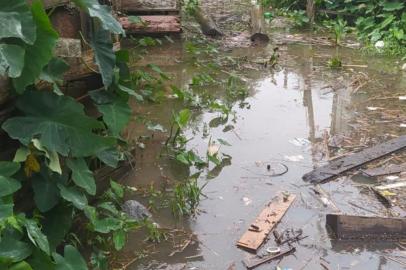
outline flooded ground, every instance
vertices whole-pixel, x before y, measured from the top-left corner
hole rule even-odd
[[[242,60],[241,65],[247,66],[236,73],[247,84],[249,94],[243,107],[240,101],[234,104],[235,117],[218,126],[210,124],[219,114],[204,110],[195,110],[193,120],[186,132],[189,147],[204,155],[210,139],[224,139],[232,146],[221,146],[220,152],[231,156],[231,162],[222,168],[210,171],[213,165],[199,179],[200,186],[208,183],[202,192],[206,195],[199,204],[197,216],[178,220],[167,209],[153,211],[154,220],[171,235],[168,240],[156,245],[145,240],[145,235],[141,232],[131,235],[122,257],[138,258],[126,267],[131,270],[156,269],[222,269],[226,270],[245,269],[241,261],[252,255],[236,247],[236,243],[252,222],[270,200],[283,192],[297,195],[296,200],[277,227],[278,231],[302,229],[306,238],[295,244],[297,251],[293,254],[255,269],[275,269],[276,265],[283,269],[405,269],[403,265],[389,258],[405,255],[405,250],[395,242],[340,241],[332,240],[325,226],[325,214],[338,212],[357,215],[404,216],[402,205],[388,209],[367,186],[386,179],[370,179],[353,173],[323,184],[322,188],[328,193],[335,205],[325,206],[309,184],[302,180],[303,175],[334,157],[388,140],[406,132],[406,102],[398,98],[406,94],[406,75],[400,71],[395,60],[362,55],[359,50],[348,48],[336,48],[311,42],[311,35],[304,34],[298,35],[280,31],[271,33],[273,42],[265,48],[234,49],[228,54]],[[167,188],[174,181],[184,179],[188,170],[162,154],[163,142],[167,139],[165,133],[142,130],[138,121],[130,125],[127,137],[143,144],[137,151],[135,168],[125,180],[125,184],[146,190],[152,184],[157,190]],[[152,60],[147,58],[142,62],[154,62],[175,78],[171,83],[183,88],[191,83],[191,74],[199,69],[186,60],[185,45],[182,40],[153,49]],[[161,103],[146,105],[134,104],[135,116],[143,115],[162,125],[168,130],[172,111],[179,109],[182,105],[172,99]],[[280,55],[277,68],[261,67],[251,64],[272,54],[276,45]],[[326,63],[337,52],[342,59],[344,66],[341,70],[331,70]],[[281,176],[269,176],[268,165],[278,171],[285,165],[289,170]],[[397,155],[377,161],[398,162],[405,156]],[[272,238],[260,248],[259,254],[275,244]],[[149,197],[137,194],[133,197],[148,205]],[[212,86],[211,92],[220,96],[224,90]]]

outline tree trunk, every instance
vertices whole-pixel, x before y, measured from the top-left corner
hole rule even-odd
[[[195,12],[194,10],[194,15],[197,21],[200,25],[203,34],[210,36],[222,36],[223,34],[219,29],[216,24],[212,17],[200,8],[196,8]]]
[[[314,0],[307,0],[306,10],[307,14],[307,15],[309,19],[310,24],[313,25],[315,18],[315,5]]]
[[[251,41],[256,42],[268,42],[269,38],[267,34],[266,35],[265,23],[263,15],[263,10],[261,5],[255,5],[252,7],[251,14]]]

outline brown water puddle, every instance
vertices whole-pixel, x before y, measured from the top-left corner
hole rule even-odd
[[[280,232],[286,229],[302,229],[307,238],[296,244],[297,250],[294,254],[256,269],[273,269],[278,265],[283,269],[322,269],[321,262],[333,269],[405,269],[399,264],[384,257],[405,254],[394,244],[359,242],[343,242],[331,240],[325,226],[325,214],[334,212],[333,207],[326,207],[314,193],[309,184],[302,181],[302,175],[329,158],[354,150],[353,146],[374,144],[406,132],[401,125],[406,123],[406,101],[399,100],[399,96],[406,94],[406,75],[399,72],[394,60],[382,58],[363,56],[357,50],[340,48],[338,52],[346,66],[341,70],[335,71],[328,68],[326,62],[337,50],[331,47],[301,44],[281,44],[279,66],[277,70],[266,68],[247,69],[243,75],[249,85],[250,95],[246,100],[250,107],[242,109],[235,105],[236,119],[233,131],[223,132],[224,126],[209,129],[212,139],[223,138],[233,146],[222,146],[220,151],[233,157],[230,165],[225,167],[212,179],[200,179],[201,184],[210,181],[203,191],[206,196],[201,202],[198,216],[178,221],[166,210],[155,212],[154,217],[161,227],[184,230],[168,242],[155,244],[143,241],[146,236],[139,232],[131,235],[123,256],[130,257],[139,256],[141,251],[145,251],[146,257],[135,261],[126,269],[246,269],[240,261],[250,255],[236,247],[236,242],[267,203],[280,192],[287,191],[297,195],[297,199],[277,228]],[[155,133],[153,137],[144,141],[146,148],[137,150],[136,167],[126,180],[126,184],[137,187],[146,187],[153,183],[157,188],[186,177],[187,170],[173,161],[160,157],[162,143],[166,138],[165,134]],[[323,189],[330,194],[332,200],[343,213],[362,215],[370,215],[374,213],[385,216],[391,214],[364,185],[376,181],[362,177],[342,177],[322,185]],[[177,43],[171,48],[154,49],[154,57],[161,68],[175,76],[175,83],[180,87],[188,84],[195,68],[181,61],[184,57],[181,44]],[[210,138],[202,135],[203,126],[218,115],[204,111],[196,113],[187,135],[191,140],[188,145],[204,155]],[[180,106],[177,102],[169,100],[159,104],[141,106],[134,104],[136,115],[142,113],[168,129],[171,113]],[[347,144],[343,144],[341,152],[325,149],[325,135],[346,135]],[[270,54],[271,46],[263,49],[257,48],[235,50],[233,54],[254,59]],[[284,163],[289,169],[287,173],[278,177],[265,176],[267,163]],[[134,123],[129,129],[127,136],[133,139],[143,135],[151,135],[150,131],[140,129],[139,124]],[[182,252],[172,254],[175,243],[179,246],[186,245]],[[275,244],[271,240],[266,242],[261,251]],[[187,232],[195,235],[191,242]],[[147,198],[135,198],[147,203]]]

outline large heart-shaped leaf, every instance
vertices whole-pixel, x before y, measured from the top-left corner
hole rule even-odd
[[[95,195],[96,193],[96,187],[95,180],[93,176],[93,174],[89,169],[84,159],[70,159],[67,161],[67,165],[72,171],[72,178],[75,184],[80,187],[86,190],[86,192],[90,194],[91,195]]]
[[[1,221],[1,220],[10,217],[12,214],[13,216],[13,210],[14,204],[12,203],[8,203],[8,204],[1,202],[0,203],[0,223]]]
[[[32,185],[34,192],[34,200],[36,205],[41,212],[46,212],[56,206],[59,201],[60,196],[56,181],[50,177],[47,173],[43,172],[40,174],[34,174],[32,181]]]
[[[33,44],[36,39],[36,25],[33,20],[33,17],[29,8],[26,0],[0,0],[0,39],[10,37],[20,38],[24,41],[29,44]]]
[[[63,185],[59,184],[58,187],[60,189],[60,193],[63,198],[67,201],[72,203],[75,207],[81,210],[82,210],[86,207],[88,203],[86,195],[84,194],[78,189],[74,187],[67,187]]]
[[[54,30],[40,0],[38,0],[33,2],[31,9],[34,20],[37,26],[36,33],[37,38],[32,45],[27,45],[25,55],[24,67],[21,74],[18,78],[13,79],[13,84],[19,94],[25,90],[25,87],[35,82],[35,81],[41,73],[43,68],[52,58],[55,45],[59,34]]]
[[[110,31],[117,34],[125,34],[125,33],[121,25],[113,16],[111,12],[111,8],[105,5],[101,5],[97,0],[74,0],[75,4],[77,5],[88,12],[91,17],[93,17],[97,18],[101,21],[103,29]]]
[[[110,86],[113,80],[115,62],[116,60],[115,55],[113,51],[113,45],[111,39],[110,32],[106,30],[101,29],[95,33],[93,38],[91,42],[91,45],[94,51],[96,63],[99,68],[102,78],[104,86],[106,87]]]
[[[53,270],[55,269],[55,265],[51,258],[40,250],[35,248],[31,256],[27,259],[28,264],[29,263],[33,270]]]
[[[12,78],[20,77],[24,64],[24,60],[25,50],[21,46],[9,44],[0,44],[0,75],[7,75]]]
[[[7,235],[3,237],[2,238],[0,242],[0,261],[6,261],[17,262],[23,260],[29,256],[30,256],[31,252],[32,252],[30,244],[15,239]]]
[[[118,100],[118,98],[115,102],[108,104],[97,105],[98,110],[103,114],[103,119],[107,126],[108,126],[109,130],[113,136],[118,137],[120,133],[126,126],[130,120],[131,116],[131,109],[128,104],[128,103],[123,100]]]
[[[9,177],[15,174],[20,168],[20,164],[15,162],[1,161],[0,162],[0,175]]]
[[[50,255],[50,249],[47,237],[44,235],[36,222],[32,220],[27,219],[26,221],[25,219],[25,225],[29,239],[40,249],[47,254]]]
[[[20,182],[14,179],[0,175],[0,197],[3,197],[12,194],[21,188],[21,186]]]
[[[64,251],[64,258],[60,255],[55,253],[54,256],[56,263],[56,270],[86,270],[88,269],[85,261],[81,255],[76,248],[70,245],[66,245]]]
[[[64,156],[82,157],[92,155],[115,145],[115,139],[97,135],[92,132],[95,129],[104,127],[100,122],[85,115],[83,106],[72,98],[65,96],[59,96],[53,93],[34,91],[27,91],[17,102],[17,107],[29,116],[16,117],[9,119],[3,124],[3,128],[12,138],[17,139],[27,146],[34,138],[38,138],[42,145],[50,151],[55,151]]]
[[[56,247],[61,244],[70,230],[72,224],[73,214],[73,208],[60,204],[44,215],[44,218],[42,223],[43,227],[43,233],[47,236],[49,243],[51,251],[55,251]]]

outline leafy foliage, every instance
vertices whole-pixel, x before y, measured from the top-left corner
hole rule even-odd
[[[118,209],[118,205],[125,194],[120,185],[113,182],[112,187],[100,198],[96,196],[97,186],[93,173],[96,158],[114,167],[123,156],[118,150],[117,138],[130,119],[131,111],[128,105],[128,97],[118,86],[124,78],[122,73],[115,70],[126,70],[125,50],[115,54],[111,40],[111,33],[124,34],[123,30],[112,14],[110,7],[101,4],[96,0],[73,0],[77,6],[96,20],[101,27],[99,31],[92,34],[89,42],[94,50],[96,63],[99,67],[103,81],[103,91],[108,93],[109,99],[103,103],[93,102],[103,114],[103,120],[87,115],[82,104],[63,93],[59,87],[65,73],[69,68],[66,62],[54,55],[54,49],[59,35],[53,27],[41,0],[28,1],[24,0],[0,0],[0,75],[10,77],[12,81],[12,93],[16,95],[16,115],[6,120],[1,127],[9,136],[20,143],[14,158],[14,162],[0,161],[0,268],[18,270],[81,270],[88,269],[86,261],[76,246],[82,243],[72,230],[74,220],[81,219],[88,223],[84,229],[85,236],[93,236],[87,239],[99,250],[111,246],[120,249],[125,245],[127,231],[135,227],[134,222]],[[33,200],[14,201],[20,190],[33,192]],[[53,91],[39,90],[36,84],[41,80],[53,84]],[[91,195],[101,206],[96,207],[89,205]],[[15,209],[28,209],[25,213]],[[14,206],[26,203],[23,208]],[[92,240],[93,237],[103,240],[98,241]],[[106,238],[96,236],[102,233]]]

